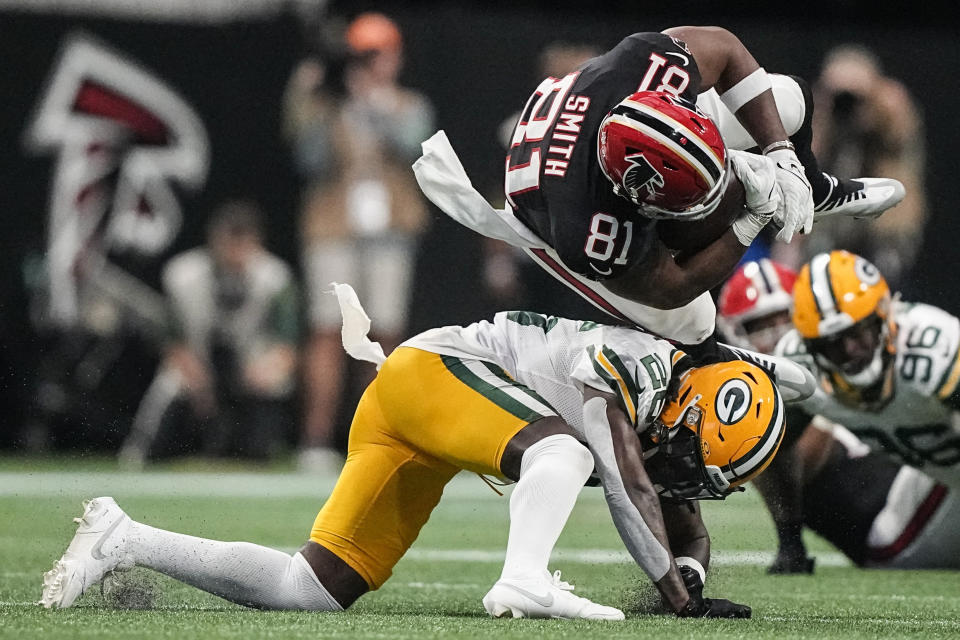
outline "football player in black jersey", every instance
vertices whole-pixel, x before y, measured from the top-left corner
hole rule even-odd
[[[483,216],[449,195],[452,182],[431,176],[440,157],[441,171],[450,171],[452,149],[436,136],[424,145],[425,155],[414,167],[425,194],[450,216],[478,231],[522,247],[546,270],[615,318],[685,344],[702,343],[714,333],[715,308],[707,292],[724,281],[758,233],[773,219],[782,229],[778,237],[787,242],[795,232],[809,231],[815,215],[876,216],[903,198],[903,186],[892,180],[865,179],[840,183],[821,173],[810,150],[812,101],[805,85],[785,76],[768,76],[736,36],[724,29],[713,27],[677,27],[661,33],[635,33],[565,77],[544,79],[529,99],[514,130],[506,165],[505,184],[508,206],[497,216]],[[699,220],[709,215],[718,229],[698,246],[668,246],[657,232],[671,222]],[[733,145],[761,150],[762,154],[737,154]],[[716,112],[707,117],[695,104]],[[458,163],[449,175],[463,173]]]
[[[756,482],[774,518],[779,540],[777,558],[769,570],[773,573],[810,573],[814,565],[801,538],[805,526],[832,543],[857,565],[878,568],[960,568],[960,501],[951,489],[930,476],[883,453],[873,451],[846,428],[820,417],[813,419],[795,406],[787,408],[787,430],[779,455],[765,475]],[[719,322],[721,333],[735,345],[768,353],[793,326],[790,315],[791,294],[797,273],[767,259],[743,264],[723,287],[719,300]]]

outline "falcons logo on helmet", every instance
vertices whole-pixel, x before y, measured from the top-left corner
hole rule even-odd
[[[626,190],[638,199],[642,199],[638,195],[641,188],[645,188],[650,198],[657,195],[657,188],[662,188],[665,183],[663,177],[649,161],[644,157],[643,152],[625,156],[625,159],[630,165],[623,174],[623,183]]]
[[[174,183],[196,190],[204,184],[209,166],[209,144],[204,125],[191,107],[156,76],[103,45],[84,36],[72,36],[64,46],[25,137],[25,146],[36,155],[56,153],[50,200],[47,249],[50,295],[49,319],[69,325],[77,318],[77,295],[82,279],[100,264],[111,250],[155,257],[171,245],[181,227],[181,211]]]

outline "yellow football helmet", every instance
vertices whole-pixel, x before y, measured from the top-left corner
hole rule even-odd
[[[729,361],[689,369],[680,375],[678,391],[666,404],[654,428],[658,451],[648,461],[647,469],[652,481],[658,485],[661,497],[674,500],[722,499],[762,472],[772,460],[778,449],[783,436],[785,423],[783,401],[772,377],[764,369],[746,361]]]
[[[882,275],[874,265],[860,256],[844,251],[818,254],[802,268],[794,287],[792,316],[794,324],[818,364],[827,371],[841,391],[868,390],[886,379],[893,361],[896,328],[892,318],[890,289]]]

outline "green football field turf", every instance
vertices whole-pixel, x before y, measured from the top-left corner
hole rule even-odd
[[[705,517],[713,539],[714,557],[706,593],[752,605],[754,619],[733,621],[685,620],[647,613],[654,590],[628,558],[614,530],[599,490],[586,488],[551,560],[551,569],[562,569],[563,579],[577,585],[576,593],[629,611],[623,623],[540,620],[492,620],[485,615],[480,599],[499,574],[507,532],[508,497],[498,497],[475,476],[457,477],[409,554],[381,590],[363,597],[350,611],[336,614],[261,612],[242,608],[143,569],[126,572],[111,592],[90,591],[72,610],[48,611],[33,604],[40,596],[41,575],[62,552],[72,536],[82,499],[112,494],[133,518],[153,525],[205,537],[250,541],[293,551],[304,541],[316,512],[332,485],[332,480],[280,472],[198,471],[196,465],[184,471],[156,471],[139,474],[103,470],[105,465],[66,465],[61,461],[32,463],[7,459],[0,464],[0,638],[261,638],[440,638],[456,634],[465,638],[658,638],[900,637],[914,634],[924,638],[960,637],[960,574],[948,572],[865,571],[853,568],[830,546],[812,537],[808,541],[819,562],[814,576],[776,577],[765,575],[773,546],[772,526],[753,490],[705,507]]]

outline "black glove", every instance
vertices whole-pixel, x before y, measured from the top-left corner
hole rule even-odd
[[[687,590],[688,594],[693,598],[702,599],[704,586],[699,574],[694,568],[684,565],[680,565],[678,570]]]
[[[725,599],[703,598],[702,594],[704,586],[699,574],[696,570],[688,566],[680,566],[678,569],[686,587],[690,598],[685,608],[678,613],[678,617],[732,618],[750,618],[752,613],[751,608],[745,605],[737,604]]]
[[[685,608],[678,613],[678,617],[721,618],[739,618],[744,619],[751,618],[752,612],[750,606],[734,603],[727,599],[704,598],[694,598],[692,595]]]

